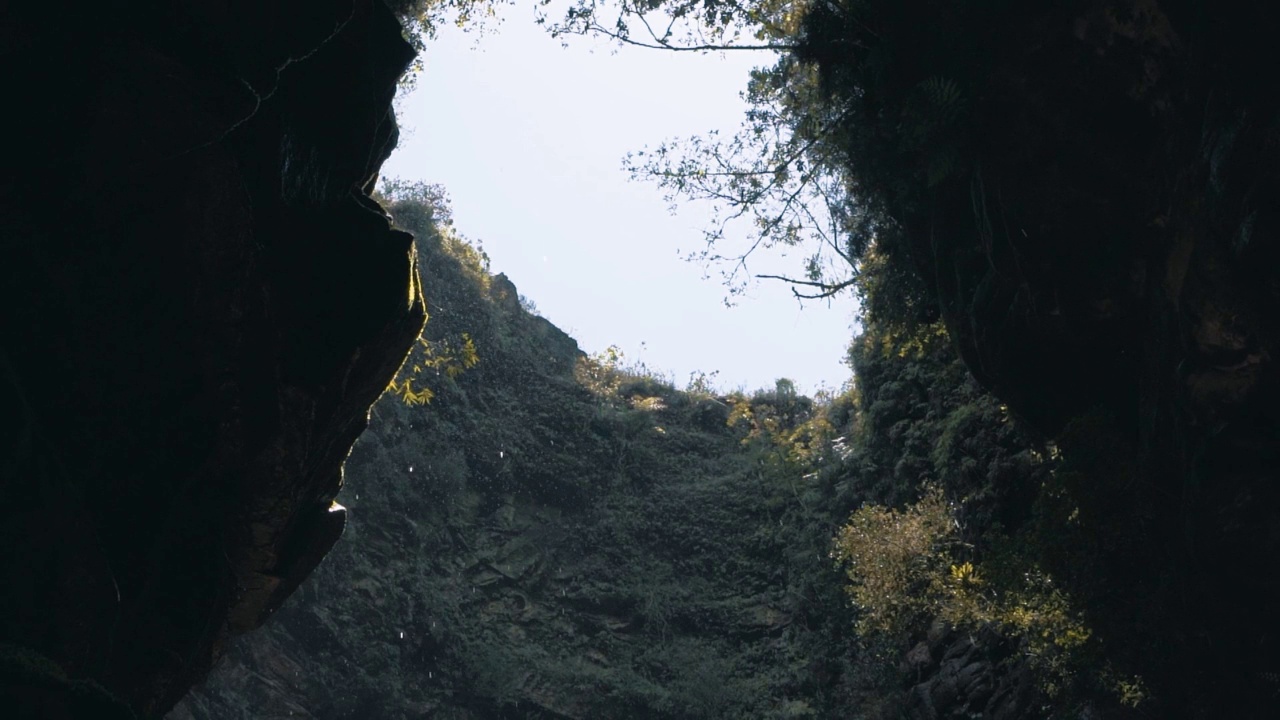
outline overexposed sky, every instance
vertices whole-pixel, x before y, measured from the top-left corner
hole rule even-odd
[[[656,186],[629,181],[620,164],[626,152],[718,128],[725,135],[739,126],[745,107],[739,96],[752,66],[771,64],[771,56],[757,53],[694,54],[616,48],[602,41],[570,37],[567,49],[533,22],[532,7],[507,7],[503,24],[480,39],[446,26],[424,55],[426,69],[412,94],[400,100],[401,144],[382,170],[385,176],[441,183],[451,195],[456,229],[488,251],[494,272],[505,272],[542,315],[573,336],[587,353],[617,344],[629,358],[670,374],[681,386],[693,371],[718,371],[722,389],[770,387],[779,376],[794,379],[803,392],[839,387],[850,375],[843,361],[855,304],[850,297],[800,306],[784,284],[760,280],[730,309],[717,273],[683,260],[681,254],[701,249],[707,209],[688,205],[672,217]],[[750,270],[801,275],[801,252],[787,258],[759,258]]]

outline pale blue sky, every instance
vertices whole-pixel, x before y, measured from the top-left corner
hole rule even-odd
[[[707,55],[621,49],[584,38],[571,38],[567,49],[534,24],[530,7],[509,8],[502,26],[480,39],[447,26],[429,46],[415,92],[399,101],[402,134],[399,148],[383,168],[383,175],[443,184],[452,197],[456,229],[472,240],[481,240],[496,272],[505,272],[543,315],[573,336],[587,353],[617,344],[629,357],[671,374],[682,385],[693,371],[720,371],[718,383],[723,389],[771,387],[776,377],[791,377],[805,393],[823,386],[838,388],[850,375],[843,363],[854,307],[851,297],[800,306],[783,284],[758,280],[733,308],[725,308],[726,291],[715,272],[705,280],[703,267],[683,261],[680,254],[701,248],[706,208],[686,207],[672,217],[656,186],[629,181],[620,164],[624,154],[672,137],[737,129],[745,107],[739,96],[752,66],[771,63],[769,56],[752,53]],[[799,274],[799,255],[754,261],[751,270]]]

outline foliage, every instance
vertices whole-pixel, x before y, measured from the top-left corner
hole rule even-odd
[[[782,381],[769,393],[718,395],[704,376],[691,379],[688,397],[645,369],[628,368],[616,348],[574,361],[575,395],[532,417],[512,402],[446,382],[440,392],[518,419],[485,430],[497,441],[468,457],[477,477],[493,488],[569,487],[584,504],[596,487],[661,487],[668,497],[618,501],[591,530],[599,547],[612,547],[611,565],[645,568],[640,612],[660,639],[683,623],[705,628],[706,607],[691,608],[680,582],[662,574],[686,561],[657,562],[629,548],[652,548],[651,530],[633,516],[683,517],[693,493],[653,479],[673,448],[705,442],[734,457],[718,481],[731,476],[769,518],[748,535],[672,529],[693,556],[714,561],[681,579],[715,577],[715,562],[749,565],[742,557],[756,551],[778,563],[779,546],[812,551],[836,532],[834,556],[846,572],[846,589],[808,561],[785,561],[792,611],[825,629],[810,648],[845,677],[859,664],[827,620],[838,615],[830,590],[853,597],[863,633],[894,636],[887,645],[898,651],[933,617],[964,627],[982,627],[1014,640],[1049,696],[1075,698],[1102,687],[1123,707],[1150,702],[1151,693],[1133,668],[1156,665],[1204,619],[1121,601],[1187,587],[1176,548],[1151,546],[1147,501],[1167,492],[1141,487],[1132,446],[1103,414],[1076,418],[1054,445],[1021,429],[1005,406],[979,388],[955,354],[940,312],[944,300],[957,339],[966,331],[968,297],[941,296],[949,274],[919,272],[956,251],[942,223],[971,220],[976,247],[963,249],[984,272],[1022,274],[1018,247],[997,240],[1017,232],[995,182],[999,165],[1040,163],[1044,118],[1023,117],[1055,105],[1016,86],[1027,78],[998,72],[1039,58],[1025,3],[931,0],[669,0],[602,2],[575,0],[562,18],[543,8],[541,19],[557,35],[602,35],[626,45],[682,52],[759,51],[769,64],[752,72],[745,95],[750,107],[739,133],[672,140],[627,156],[631,177],[656,183],[669,202],[708,201],[715,215],[693,260],[722,265],[732,294],[754,276],[787,281],[799,297],[822,297],[852,289],[861,301],[863,333],[849,350],[857,385],[827,404],[804,402]],[[509,320],[446,302],[440,312],[478,319],[494,346],[495,367],[535,375]],[[621,682],[583,666],[575,676],[664,711],[672,706],[672,685],[653,680],[660,672]],[[478,287],[490,287],[484,252],[441,230],[435,242]],[[772,249],[799,251],[804,263],[792,275],[758,275],[748,265],[756,252]],[[446,337],[436,337],[419,368],[467,366]],[[727,687],[736,674],[721,648],[679,651],[719,669],[714,679]],[[481,8],[483,4],[413,4],[408,12],[425,29],[441,8]],[[539,446],[572,435],[576,454],[562,457]],[[1100,636],[1125,639],[1100,658]],[[415,399],[429,393],[404,380],[402,396]],[[1077,9],[1062,6],[1056,24],[1064,29]],[[700,505],[709,517],[728,517],[725,509]],[[828,715],[840,700],[812,701]],[[552,461],[577,472],[542,471]],[[1013,259],[995,267],[1005,244]],[[608,468],[607,480],[582,468]],[[609,594],[593,587],[590,603]],[[679,698],[697,704],[687,687]]]
[[[719,370],[708,373],[704,371],[694,371],[690,373],[689,379],[684,388],[684,392],[696,398],[709,399],[719,394],[716,383],[719,374]]]
[[[1069,598],[1048,575],[1014,551],[988,553],[986,561],[973,560],[974,546],[961,542],[953,510],[937,487],[928,489],[920,501],[900,510],[869,504],[855,511],[836,537],[831,556],[848,575],[850,597],[860,610],[859,629],[864,633],[903,637],[936,616],[953,626],[975,629],[986,625],[1021,641],[1044,678],[1046,693],[1052,695],[1086,665],[1078,655],[1092,634]],[[1008,546],[1009,539],[987,538],[986,546]]]
[[[942,326],[908,312],[879,316],[864,309],[864,331],[849,350],[857,385],[849,397],[850,411],[831,413],[849,442],[837,486],[839,502],[854,506],[833,542],[832,557],[846,574],[846,590],[859,612],[857,623],[866,647],[891,659],[911,648],[934,617],[978,635],[991,632],[1015,644],[1047,702],[1066,713],[1083,706],[1118,708],[1152,699],[1132,657],[1159,645],[1148,633],[1169,632],[1156,611],[1116,605],[1115,586],[1141,576],[1129,563],[1114,569],[1115,547],[1127,547],[1130,554],[1145,554],[1128,513],[1132,456],[1105,418],[1086,418],[1051,443],[1024,432],[1006,407],[979,387],[956,356]],[[1116,617],[1142,617],[1126,635],[1147,638],[1133,650],[1103,646],[1102,638],[1115,636]],[[882,274],[893,269],[882,262],[869,262],[859,281],[859,292],[871,297],[885,291]]]
[[[400,397],[408,405],[425,405],[433,399],[434,393],[428,386],[418,390],[413,389],[414,382],[422,383],[425,374],[432,373],[437,378],[443,376],[451,381],[479,363],[479,357],[473,340],[468,333],[461,333],[459,342],[455,343],[447,339],[432,341],[421,336],[398,376],[389,386],[389,390]]]
[[[813,499],[806,513],[795,495],[815,492],[816,478],[806,481],[780,464],[760,466],[756,448],[742,448],[719,395],[687,396],[616,348],[552,363],[562,336],[499,295],[496,277],[487,294],[441,253],[422,265],[433,297],[432,336],[452,337],[467,329],[484,356],[473,369],[442,385],[435,401],[426,408],[383,402],[376,411],[381,417],[350,462],[346,500],[366,522],[320,572],[335,572],[325,596],[351,597],[356,580],[343,563],[387,574],[375,609],[360,613],[395,618],[421,646],[397,648],[404,675],[374,661],[387,642],[373,628],[343,646],[360,670],[348,685],[385,688],[399,677],[431,676],[399,694],[422,693],[422,706],[443,717],[455,706],[488,717],[550,717],[549,705],[582,717],[663,719],[825,717],[825,688],[810,679],[811,649],[843,653],[791,618],[810,597],[809,580],[835,577],[817,552],[828,530]],[[807,407],[790,383],[757,394],[761,407]],[[829,593],[834,615],[814,611],[814,618],[844,618],[837,591]],[[370,621],[344,623],[343,635]]]
[[[858,625],[862,633],[883,633],[897,635],[939,611],[942,605],[940,578],[945,578],[949,555],[946,543],[953,540],[950,510],[940,490],[932,489],[917,503],[901,511],[874,505],[865,506],[854,513],[837,535],[831,557],[848,573],[850,597],[861,610]],[[967,562],[964,570],[952,573],[968,580],[970,585],[979,581]]]
[[[562,18],[554,18],[545,10],[539,15],[539,22],[548,26],[553,36],[576,35],[595,35],[610,38],[624,45],[681,52],[785,50],[791,47],[789,37],[794,34],[800,20],[803,4],[787,0],[765,0],[753,3],[742,3],[735,0],[621,0],[605,3],[597,0],[573,0]]]
[[[395,210],[398,223],[407,228],[431,231],[426,223],[439,227],[452,226],[453,222],[451,206],[447,190],[441,185],[420,180],[413,181],[395,177],[382,177],[373,195],[383,206]]]
[[[981,181],[981,164],[974,130],[979,108],[974,101],[993,61],[976,48],[1008,46],[1010,39],[995,34],[1002,14],[1016,9],[1009,3],[867,0],[657,0],[650,2],[579,0],[556,22],[545,11],[542,19],[556,35],[598,35],[622,44],[671,51],[760,50],[764,64],[752,72],[743,98],[750,104],[740,130],[726,138],[715,132],[663,142],[628,155],[623,165],[635,179],[656,183],[670,203],[705,202],[713,209],[703,248],[687,258],[720,268],[732,298],[755,278],[787,281],[798,298],[824,298],[854,288],[871,247],[894,268],[880,277],[903,292],[905,309],[934,320],[938,299],[920,276],[901,224],[906,217],[928,205],[935,189],[947,183]],[[791,273],[754,273],[749,264],[756,254],[773,250],[800,255],[803,263]],[[984,194],[974,210],[986,208]]]
[[[731,406],[726,425],[738,431],[741,445],[764,451],[763,460],[777,465],[782,472],[792,474],[810,472],[820,467],[834,454],[838,454],[835,426],[830,419],[827,406],[797,394],[794,383],[787,378],[777,379],[773,391],[758,391],[749,397],[741,392],[726,397]]]
[[[387,205],[397,224],[414,232],[421,250],[429,256],[439,253],[456,265],[460,276],[482,293],[490,290],[489,258],[478,244],[472,245],[454,229],[447,193],[441,186],[423,182],[408,182],[396,179],[385,179],[379,189],[378,199]],[[438,333],[429,318],[428,324],[388,389],[408,405],[425,405],[433,400],[441,382],[452,382],[479,363],[480,356],[471,332]],[[426,298],[429,315],[435,313],[442,299],[429,287]]]
[[[623,350],[615,345],[611,345],[603,351],[580,359],[575,368],[575,376],[579,382],[593,394],[600,397],[615,398],[623,380],[623,373],[620,367],[624,356]]]
[[[625,45],[677,52],[759,51],[768,64],[753,70],[743,95],[749,106],[742,127],[730,138],[715,133],[673,140],[629,154],[623,164],[633,178],[656,183],[669,202],[706,201],[712,208],[712,221],[704,231],[705,246],[687,259],[720,268],[731,295],[740,294],[753,277],[786,281],[799,298],[824,298],[854,287],[860,264],[873,243],[905,273],[913,271],[899,240],[900,229],[890,209],[904,207],[916,191],[965,174],[973,165],[964,136],[971,113],[966,83],[948,74],[951,58],[964,57],[973,43],[953,38],[947,18],[972,24],[990,16],[991,10],[971,11],[967,2],[950,9],[922,0],[920,13],[908,14],[887,0],[571,0],[566,7],[546,0],[538,4],[537,19],[556,37],[601,36]],[[448,18],[463,26],[494,11],[495,0],[394,0],[392,4],[419,45]],[[799,249],[804,260],[796,272],[780,275],[752,272],[749,263],[757,251]],[[934,73],[921,76],[914,64],[898,60],[899,35],[902,43],[934,42],[925,60]],[[915,23],[921,13],[938,22]]]
[[[602,351],[580,357],[575,367],[574,375],[578,382],[603,402],[652,410],[660,406],[664,396],[670,396],[676,393],[672,379],[641,361],[629,361],[622,349],[614,344]]]
[[[893,229],[877,198],[846,168],[850,109],[830,101],[817,64],[802,56],[810,0],[686,0],[603,3],[579,0],[559,22],[543,16],[554,35],[599,35],[627,45],[672,51],[762,51],[774,64],[753,70],[744,96],[750,107],[740,131],[727,139],[712,131],[704,136],[673,140],[627,155],[624,165],[633,178],[656,182],[670,202],[707,201],[714,215],[705,233],[705,247],[687,258],[721,267],[731,295],[740,293],[753,276],[789,282],[798,298],[827,297],[853,286],[858,261],[874,238]],[[802,248],[805,258],[800,272],[788,275],[752,274],[748,263],[756,252],[773,248]],[[953,116],[960,105],[957,86],[941,78],[922,95]],[[750,234],[745,243],[735,242],[740,227]],[[935,109],[924,101],[922,113]]]
[[[1097,641],[1072,583],[1061,581],[1063,562],[1053,554],[1054,537],[1070,531],[1073,516],[1057,469],[1062,453],[1021,433],[1005,407],[979,389],[952,351],[945,327],[918,308],[903,307],[895,266],[875,242],[866,254],[855,288],[864,300],[864,331],[849,351],[857,384],[821,403],[799,397],[792,382],[781,378],[771,390],[718,396],[701,377],[702,398],[685,397],[641,364],[629,364],[618,347],[576,359],[572,378],[595,401],[595,410],[564,426],[603,433],[596,461],[631,483],[659,464],[668,447],[685,442],[685,423],[704,415],[737,445],[762,512],[778,514],[773,542],[821,548],[845,518],[831,552],[845,570],[843,589],[829,566],[809,560],[793,568],[806,597],[826,598],[814,607],[826,629],[811,649],[841,669],[844,702],[881,703],[895,681],[857,657],[900,653],[933,617],[963,628],[987,628],[1019,644],[1046,697],[1077,698],[1084,687],[1104,688],[1115,700],[1138,697],[1141,680],[1106,665],[1105,673],[1084,670],[1097,659]],[[642,604],[655,629],[679,624],[679,593],[648,591]],[[452,253],[460,278],[488,273],[480,256]],[[610,516],[629,544],[644,546],[644,526]],[[846,631],[833,627],[841,593],[856,601]],[[863,637],[841,649],[829,644],[855,628]],[[686,536],[679,544],[691,548],[702,540]],[[445,235],[437,232],[438,248],[450,246]],[[466,286],[486,287],[472,277]],[[741,540],[744,550],[759,541]],[[618,560],[631,567],[641,559]]]
[[[535,302],[522,293],[518,295],[518,301],[521,308],[531,315],[536,315],[540,316],[540,313]]]
[[[1092,645],[1070,634],[1078,609],[1058,561],[1043,562],[1041,537],[1063,530],[1073,503],[1054,452],[1023,435],[998,402],[981,391],[955,358],[940,327],[929,322],[868,323],[850,351],[857,382],[832,398],[806,399],[785,379],[754,393],[720,394],[706,376],[692,376],[690,395],[613,347],[589,357],[547,321],[527,314],[509,280],[488,276],[483,256],[453,242],[442,191],[425,186],[386,193],[395,222],[416,232],[431,318],[415,357],[434,399],[426,408],[387,398],[350,461],[343,503],[353,508],[349,537],[319,570],[317,599],[291,626],[332,657],[353,658],[342,684],[346,695],[409,698],[422,712],[445,717],[458,708],[487,717],[560,716],[677,719],[865,716],[868,707],[892,710],[905,682],[895,667],[910,640],[877,641],[856,631],[876,614],[873,598],[851,608],[848,579],[831,563],[832,536],[862,507],[864,549],[893,534],[875,525],[896,518],[928,540],[894,566],[885,552],[881,587],[908,587],[899,634],[914,637],[935,613],[960,624],[998,627],[1044,659],[1044,678]],[[928,514],[915,503],[923,496],[950,499]],[[882,266],[872,264],[862,281],[874,284]],[[330,613],[321,633],[310,613]],[[466,338],[481,361],[467,366]],[[1037,497],[1039,487],[1054,488],[1053,498]],[[1121,666],[1109,677],[1134,678]]]
[[[731,294],[741,293],[750,277],[778,279],[791,283],[798,297],[826,297],[851,286],[857,261],[884,222],[864,204],[853,203],[840,166],[841,142],[831,131],[841,118],[812,112],[820,92],[815,69],[785,55],[771,68],[754,70],[744,96],[750,104],[742,129],[727,139],[713,131],[703,136],[671,141],[630,154],[623,163],[633,179],[655,182],[673,206],[682,201],[708,201],[714,219],[704,232],[705,248],[687,256],[689,260],[722,266]],[[806,256],[801,274],[782,276],[750,273],[749,263],[755,252],[775,248],[800,248]],[[731,239],[741,226],[749,227],[750,239],[738,246]]]

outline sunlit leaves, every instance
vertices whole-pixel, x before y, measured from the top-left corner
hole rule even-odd
[[[858,629],[865,633],[900,633],[911,623],[936,610],[939,603],[936,589],[931,587],[948,565],[947,543],[954,540],[951,510],[940,490],[932,489],[917,503],[901,510],[874,505],[865,506],[854,513],[840,530],[833,546],[832,557],[845,571],[849,580],[848,591],[851,599],[861,610]]]
[[[611,345],[603,351],[579,358],[575,366],[574,375],[578,382],[597,397],[614,399],[623,380],[625,371],[622,366],[624,352],[617,345]]]
[[[936,486],[927,490],[919,501],[900,510],[871,504],[856,510],[835,537],[831,556],[848,578],[847,593],[860,611],[858,629],[863,635],[900,636],[933,617],[957,627],[989,627],[1022,642],[1033,666],[1041,673],[1042,688],[1050,695],[1083,667],[1078,655],[1093,635],[1078,609],[1049,575],[1016,551],[993,552],[983,564],[966,556],[974,549],[961,541],[955,509]],[[986,567],[996,579],[988,579]]]
[[[482,248],[469,242],[454,229],[447,193],[442,186],[420,181],[412,182],[392,178],[383,180],[374,196],[391,211],[397,226],[415,231],[419,242],[437,246],[444,256],[457,263],[457,271],[481,293],[487,293],[491,284],[488,259]],[[433,333],[434,326],[430,320],[389,389],[409,405],[424,405],[430,402],[443,382],[450,382],[479,363],[480,358],[475,341],[468,332],[440,337]],[[434,312],[435,299],[428,295],[428,310]]]
[[[391,384],[388,389],[410,405],[426,405],[433,399],[435,394],[425,383],[434,378],[438,381],[441,376],[453,381],[466,371],[476,366],[480,360],[475,343],[469,333],[462,333],[458,339],[446,338],[432,341],[421,337],[397,378]],[[415,383],[423,385],[420,389],[414,387]]]

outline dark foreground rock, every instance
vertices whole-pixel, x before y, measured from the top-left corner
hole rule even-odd
[[[1083,528],[1057,538],[1045,567],[1070,583],[1117,666],[1143,678],[1155,699],[1144,711],[1162,717],[1272,717],[1278,710],[1274,678],[1280,656],[1280,579],[1272,570],[1280,545],[1280,344],[1280,171],[1280,93],[1258,72],[1279,62],[1280,11],[1264,3],[1185,0],[1084,0],[1063,3],[817,2],[808,20],[808,49],[842,110],[849,108],[850,172],[881,192],[893,222],[882,247],[915,269],[917,285],[977,380],[1056,445],[1073,469],[1063,474]],[[914,104],[930,88],[948,88],[950,101],[932,105],[938,126],[919,123]]]
[[[0,665],[0,716],[107,717],[112,695],[143,718],[160,716],[206,672],[231,637],[257,626],[295,589],[342,533],[345,513],[333,503],[348,450],[420,328],[424,317],[410,235],[394,230],[366,192],[397,137],[390,106],[398,78],[412,55],[389,11],[372,1],[54,4],[9,2],[0,7],[0,52],[7,71],[5,171],[0,176],[0,307],[0,392],[6,417],[0,515],[0,640],[10,661]]]

